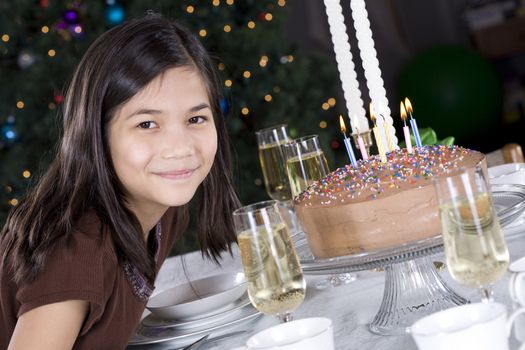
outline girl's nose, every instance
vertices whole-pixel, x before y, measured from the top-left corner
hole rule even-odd
[[[158,142],[162,142],[161,157],[166,159],[171,158],[183,158],[191,156],[194,154],[194,144],[193,139],[189,133],[184,131],[178,131],[174,132],[172,131],[170,132],[165,132],[162,139]]]

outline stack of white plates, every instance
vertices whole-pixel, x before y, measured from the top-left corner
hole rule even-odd
[[[147,308],[151,313],[143,318],[134,336],[129,343],[134,349],[138,349],[137,345],[148,345],[147,349],[152,349],[152,344],[162,344],[155,347],[159,349],[186,346],[206,334],[217,335],[255,319],[260,315],[259,311],[252,307],[246,292],[246,282],[242,273],[216,275],[186,283],[164,291],[152,297],[147,304]]]

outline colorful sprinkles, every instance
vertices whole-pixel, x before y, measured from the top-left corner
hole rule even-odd
[[[471,155],[474,151],[457,146],[432,145],[413,149],[415,153],[408,153],[406,149],[400,149],[387,154],[387,163],[382,163],[378,154],[365,161],[359,160],[355,168],[350,165],[338,169],[313,184],[295,199],[296,203],[308,201],[312,198],[319,198],[322,205],[326,205],[336,201],[342,202],[346,199],[362,198],[367,199],[375,199],[379,197],[385,192],[389,192],[406,186],[410,187],[422,180],[429,180],[433,176],[440,175],[451,169],[457,168],[466,155]]]

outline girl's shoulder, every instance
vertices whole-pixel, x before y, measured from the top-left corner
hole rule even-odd
[[[83,214],[74,224],[73,229],[66,242],[67,247],[73,250],[90,251],[97,255],[103,255],[107,259],[116,260],[116,256],[112,238],[109,229],[100,218],[94,210],[90,210]],[[74,254],[77,252],[71,252]]]

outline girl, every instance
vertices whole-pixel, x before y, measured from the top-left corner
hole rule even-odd
[[[187,204],[199,188],[200,200],[198,235],[203,253],[218,261],[221,251],[228,250],[235,237],[230,214],[239,204],[231,182],[229,148],[224,121],[219,107],[220,93],[214,66],[202,45],[186,29],[157,15],[150,15],[144,18],[132,20],[105,33],[91,45],[76,70],[64,104],[64,132],[56,158],[34,189],[11,212],[0,238],[0,349],[123,349],[134,330],[152,290],[155,276],[178,236],[185,230],[188,221]]]

